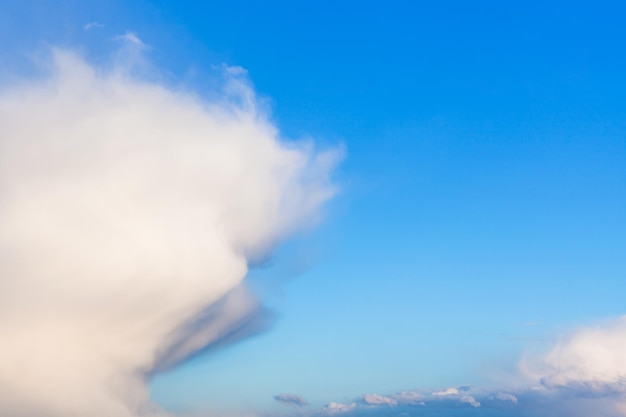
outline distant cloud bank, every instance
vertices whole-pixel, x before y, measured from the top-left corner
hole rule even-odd
[[[384,413],[411,416],[492,416],[495,411],[498,416],[555,417],[565,416],[572,417],[605,417],[626,416],[626,315],[610,322],[592,327],[581,328],[557,342],[543,353],[528,354],[520,361],[520,374],[513,376],[517,383],[509,387],[489,388],[462,386],[436,390],[412,390],[391,394],[381,394],[369,393],[349,403],[332,402],[319,411],[319,415],[342,415],[347,417],[374,416]]]

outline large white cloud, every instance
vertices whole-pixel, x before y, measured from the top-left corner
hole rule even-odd
[[[626,315],[609,323],[592,327],[581,328],[567,337],[560,339],[546,354],[526,357],[522,363],[522,368],[527,375],[547,387],[564,387],[582,389],[590,391],[622,392],[626,393]]]
[[[161,366],[169,366],[223,335],[232,324],[240,322],[256,305],[244,292],[223,298],[243,281],[249,259],[264,256],[279,239],[314,220],[320,205],[335,192],[328,178],[339,155],[335,151],[316,153],[310,146],[281,142],[276,128],[257,107],[252,88],[232,70],[223,95],[210,101],[152,82],[138,79],[118,70],[106,71],[95,68],[74,54],[56,50],[53,55],[50,75],[2,88],[0,104],[0,415],[64,417],[128,417],[163,414],[148,399],[145,376]],[[202,330],[184,327],[216,301],[224,300]]]

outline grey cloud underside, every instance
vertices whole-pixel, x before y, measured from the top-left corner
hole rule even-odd
[[[302,407],[308,405],[308,401],[302,396],[296,394],[282,393],[274,396],[274,399],[279,402],[286,405],[290,405]]]
[[[188,322],[180,326],[169,338],[174,342],[161,351],[154,367],[148,375],[160,373],[202,355],[209,354],[270,330],[277,316],[274,312],[259,302],[245,285],[241,284],[213,304],[207,307]],[[222,317],[230,317],[229,321],[225,322]]]

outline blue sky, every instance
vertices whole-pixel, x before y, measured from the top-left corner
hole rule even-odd
[[[276,316],[269,330],[224,349],[198,356],[151,381],[153,400],[174,411],[291,412],[272,397],[285,392],[304,396],[315,410],[331,402],[350,404],[367,393],[390,395],[407,390],[438,390],[453,386],[491,386],[515,380],[520,358],[530,351],[545,349],[561,336],[625,315],[626,267],[626,106],[625,7],[618,2],[521,2],[516,4],[492,1],[389,2],[179,1],[90,2],[63,1],[54,7],[43,1],[4,1],[0,18],[0,59],[4,60],[2,75],[26,70],[29,53],[50,44],[78,49],[97,63],[116,49],[114,38],[131,30],[148,46],[146,56],[169,83],[181,83],[200,94],[211,92],[214,67],[224,64],[243,66],[286,140],[311,138],[322,147],[345,146],[345,157],[334,176],[342,191],[325,207],[320,223],[282,244],[265,264],[251,270],[247,281]],[[84,30],[91,21],[103,26]]]

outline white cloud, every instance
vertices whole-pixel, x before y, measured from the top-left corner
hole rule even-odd
[[[366,404],[371,405],[397,405],[398,403],[397,399],[376,394],[365,394],[363,399]]]
[[[465,395],[460,398],[460,402],[469,404],[474,407],[480,407],[481,404],[473,397],[469,395]]]
[[[452,387],[445,390],[433,392],[432,395],[435,396],[448,396],[457,395],[459,394],[459,390],[456,388]]]
[[[329,404],[324,407],[322,411],[327,414],[331,415],[345,413],[349,412],[355,409],[357,405],[354,403],[346,404],[334,402],[330,402]]]
[[[91,30],[92,29],[103,28],[104,26],[104,25],[95,21],[93,21],[84,25],[84,30],[87,31]]]
[[[144,42],[140,39],[136,33],[129,31],[128,30],[125,34],[117,36],[115,39],[118,40],[137,46],[141,47],[145,47],[146,46]]]
[[[626,392],[626,315],[612,322],[605,325],[583,328],[556,343],[546,355],[529,355],[524,359],[521,366],[526,375],[535,381],[547,387],[579,387],[593,391],[605,391]]]
[[[514,395],[507,393],[499,392],[498,394],[497,392],[496,398],[503,401],[509,401],[515,404],[519,403],[518,402],[518,398]]]
[[[231,79],[245,95],[245,107],[237,97],[226,96],[211,102],[118,72],[107,74],[68,52],[54,51],[54,73],[45,79],[28,81],[0,92],[0,341],[0,415],[27,417],[129,417],[166,415],[149,401],[145,376],[159,367],[161,359],[176,362],[222,336],[255,307],[254,300],[241,294],[228,299],[202,331],[189,332],[185,326],[201,312],[241,284],[249,259],[264,256],[280,238],[315,221],[319,207],[336,192],[328,178],[339,155],[334,151],[317,153],[309,146],[282,142],[274,125],[254,106],[254,93],[247,84]],[[140,42],[133,34],[126,34],[127,41]]]

